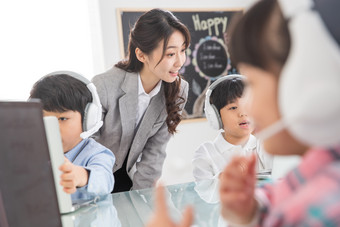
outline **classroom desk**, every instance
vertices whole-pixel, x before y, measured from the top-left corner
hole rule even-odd
[[[154,189],[144,189],[112,194],[107,196],[102,200],[94,204],[69,214],[62,215],[63,227],[85,227],[90,226],[107,227],[111,226],[134,227],[144,226],[149,219],[153,211],[154,203]],[[211,198],[218,196],[218,191],[214,190],[210,192],[201,192],[202,187],[193,181],[188,183],[166,186],[166,195],[168,207],[173,220],[180,220],[182,212],[189,203],[194,207],[194,226],[226,226],[223,220],[220,216],[220,207],[218,201],[205,201],[204,194]],[[202,188],[207,188],[206,185],[210,182],[205,182]]]

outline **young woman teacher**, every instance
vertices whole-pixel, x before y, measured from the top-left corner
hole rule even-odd
[[[113,170],[115,178],[115,186],[113,192],[117,192],[152,187],[161,174],[162,167],[166,154],[166,146],[171,135],[176,132],[176,128],[181,120],[181,113],[188,97],[188,83],[181,78],[179,72],[186,59],[186,50],[190,42],[190,34],[188,30],[171,12],[159,9],[153,9],[142,15],[137,21],[130,33],[127,59],[120,61],[112,68],[106,72],[93,78],[93,82],[96,86],[103,106],[104,124],[95,139],[113,151],[116,157],[116,162]]]

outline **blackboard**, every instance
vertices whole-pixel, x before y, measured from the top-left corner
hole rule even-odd
[[[190,46],[187,50],[187,60],[180,72],[186,81],[188,81],[190,86],[188,100],[184,112],[184,119],[205,117],[203,109],[204,105],[205,91],[211,83],[223,75],[236,73],[236,69],[232,65],[225,43],[228,38],[227,29],[232,17],[238,13],[242,13],[243,9],[193,10],[194,11],[187,10],[169,9],[179,20],[187,26],[191,34],[191,42]],[[126,56],[129,33],[134,24],[141,15],[150,9],[137,10],[129,9],[118,9],[118,26],[120,31],[121,53],[123,59]]]

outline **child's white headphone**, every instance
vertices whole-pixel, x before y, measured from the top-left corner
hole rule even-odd
[[[103,124],[102,117],[102,106],[95,86],[93,83],[83,76],[77,73],[70,71],[58,71],[48,74],[48,76],[50,76],[62,74],[65,74],[77,79],[85,84],[91,93],[92,97],[92,102],[87,104],[84,111],[83,126],[83,131],[80,135],[80,137],[84,139],[89,137],[95,133],[100,129]]]
[[[340,61],[339,32],[337,23],[340,21],[340,15],[338,11],[340,6],[340,0],[278,0],[284,16],[288,21],[288,26],[291,38],[291,47],[287,61],[281,73],[279,85],[279,106],[282,119],[257,135],[263,139],[268,138],[277,132],[285,128],[297,139],[305,144],[313,146],[330,146],[338,144],[340,140]]]
[[[233,75],[229,75],[221,77],[211,84],[206,92],[205,103],[205,105],[204,109],[206,117],[212,128],[218,130],[223,128],[223,124],[218,110],[215,105],[210,103],[210,97],[213,90],[222,82],[226,80],[231,80],[237,78],[244,80],[245,78],[244,76],[237,74],[231,74]]]

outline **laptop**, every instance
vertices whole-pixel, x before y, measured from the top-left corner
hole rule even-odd
[[[5,227],[10,226],[40,226],[44,227],[49,226],[58,227],[62,226],[59,209],[58,201],[53,176],[43,120],[41,103],[36,102],[0,102],[0,225]]]
[[[59,184],[61,171],[59,171],[59,167],[64,161],[64,157],[58,121],[55,117],[47,117],[43,118],[42,111],[42,105],[39,101],[21,102],[0,102],[0,226],[61,226],[60,214],[68,213],[76,210],[81,207],[94,203],[100,199],[92,195],[83,200],[72,201],[71,195],[64,192],[62,186]]]

